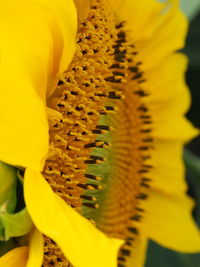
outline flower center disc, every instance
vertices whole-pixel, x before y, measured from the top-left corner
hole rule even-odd
[[[134,225],[134,221],[139,221],[143,212],[139,207],[139,202],[147,197],[146,192],[149,180],[146,176],[151,166],[145,164],[145,160],[149,158],[149,151],[152,147],[151,128],[151,120],[148,109],[143,103],[143,98],[147,95],[143,87],[145,80],[140,69],[141,62],[135,62],[134,57],[137,52],[134,46],[128,39],[128,34],[125,29],[126,22],[121,22],[117,20],[107,2],[103,0],[94,0],[91,5],[87,20],[81,23],[77,35],[77,49],[73,61],[59,82],[54,94],[47,99],[47,106],[63,114],[63,118],[51,118],[49,122],[50,132],[50,152],[43,171],[44,176],[54,191],[70,205],[89,219],[92,219],[101,230],[111,237],[121,238],[127,241],[129,246],[134,240],[134,236],[138,234],[138,230]],[[45,236],[45,256],[43,266],[71,266],[53,241]],[[123,260],[131,253],[126,249],[121,249],[119,260]]]

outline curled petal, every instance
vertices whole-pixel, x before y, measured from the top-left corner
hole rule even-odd
[[[123,241],[117,239],[109,238],[95,227],[86,219],[77,213],[74,209],[69,206],[59,197],[52,191],[50,187],[41,174],[31,170],[32,169],[27,169],[25,175],[25,201],[31,217],[37,228],[43,233],[55,241],[72,264],[79,267],[86,267],[90,266],[101,267],[103,266],[108,267],[115,267],[117,263],[117,256],[118,250]]]

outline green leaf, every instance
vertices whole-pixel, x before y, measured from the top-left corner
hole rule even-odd
[[[26,235],[32,229],[33,225],[32,221],[25,207],[24,209],[19,212],[14,214],[10,214],[5,212],[0,214],[0,219],[4,227],[4,240],[7,240],[11,238],[12,237],[16,237]]]

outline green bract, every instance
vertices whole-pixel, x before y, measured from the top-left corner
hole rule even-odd
[[[17,196],[16,189],[18,176],[17,178],[17,168],[13,167],[2,162],[0,162],[0,240],[3,241],[7,240],[13,237],[21,236],[27,234],[31,230],[32,226],[32,222],[26,208],[25,208],[18,212],[14,214],[17,203]]]
[[[26,234],[31,230],[32,226],[32,222],[30,217],[25,207],[24,209],[19,212],[14,214],[4,213],[0,215],[0,218],[2,223],[4,227],[4,240],[7,240],[13,237],[21,236]]]
[[[4,212],[13,213],[16,206],[16,187],[17,181],[16,168],[13,167],[6,164],[2,162],[0,162],[0,213]]]

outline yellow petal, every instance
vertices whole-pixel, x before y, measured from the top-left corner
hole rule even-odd
[[[148,241],[147,237],[141,232],[140,231],[138,238],[132,243],[135,243],[131,246],[133,246],[131,250],[131,254],[128,258],[127,256],[126,265],[128,267],[144,267],[145,265],[146,256]]]
[[[146,201],[142,201],[140,204],[145,211],[142,225],[138,225],[139,228],[143,229],[147,237],[152,239],[164,246],[176,250],[183,252],[196,252],[200,250],[200,234],[198,229],[193,220],[192,215],[193,202],[190,198],[186,196],[187,186],[185,179],[185,171],[182,157],[183,151],[183,143],[179,141],[165,140],[161,140],[155,139],[154,142],[155,147],[151,154],[151,159],[146,164],[154,166],[147,175],[151,180],[151,186],[149,190],[149,197]]]
[[[167,139],[187,141],[197,135],[198,131],[184,118],[184,115],[187,111],[190,105],[191,101],[190,94],[185,82],[185,73],[188,60],[183,54],[178,53],[174,53],[165,60],[165,64],[163,64],[146,72],[145,75],[146,82],[145,85],[150,95],[144,99],[148,107],[152,117],[153,123],[152,127],[154,130],[152,134],[156,138],[162,138]],[[162,79],[157,79],[157,77],[162,77]]]
[[[162,21],[161,25],[154,32],[151,37],[137,43],[136,45],[139,51],[138,58],[141,60],[145,58],[144,65],[141,67],[145,70],[150,69],[155,66],[162,64],[165,60],[171,53],[180,49],[184,47],[185,43],[185,39],[188,27],[188,22],[186,18],[182,12],[178,9],[174,7],[175,8],[170,8],[168,13],[166,13],[165,17],[159,16]],[[154,52],[156,48],[156,53]],[[177,30],[178,27],[178,32]]]
[[[23,247],[16,248],[10,251],[1,257],[0,258],[0,266],[3,267],[17,267],[15,266],[22,267],[26,267],[27,260],[28,256],[28,247],[23,246]]]
[[[159,127],[158,121],[159,119],[157,118],[154,130],[153,136],[157,138],[169,139],[174,140],[180,140],[186,142],[197,136],[199,134],[199,130],[196,129],[185,117],[181,116],[174,115],[173,119],[171,116],[171,121],[165,120],[165,117],[163,117],[162,123]],[[160,127],[163,126],[162,128]]]
[[[116,5],[114,0],[109,0],[117,15],[121,21],[126,21],[126,27],[130,34],[131,40],[139,53],[135,57],[135,61],[142,61],[142,68],[145,70],[149,69],[161,63],[168,55],[184,46],[185,36],[187,31],[188,25],[186,17],[180,11],[178,7],[178,1],[166,1],[164,4],[154,0],[146,0],[136,1],[128,0],[122,1],[118,0]]]
[[[42,266],[43,258],[43,238],[41,233],[36,229],[34,229],[30,236],[29,247],[29,252],[28,259],[26,267],[40,267]]]
[[[24,181],[25,198],[26,204],[31,217],[36,226],[40,231],[54,240],[62,250],[65,255],[70,261],[74,265],[78,267],[86,267],[90,266],[101,267],[103,266],[108,267],[116,267],[117,263],[117,254],[119,248],[123,241],[106,237],[102,232],[97,229],[86,219],[80,215],[73,209],[66,204],[62,199],[55,194],[40,173],[37,173],[28,168],[25,173],[25,183]]]
[[[1,2],[0,17],[0,49],[1,53],[0,66],[0,119],[1,123],[0,142],[0,160],[8,163],[12,165],[30,166],[36,169],[41,169],[42,161],[48,150],[48,127],[45,103],[46,95],[51,93],[57,82],[60,74],[66,69],[72,58],[75,47],[76,21],[76,11],[72,0],[67,1],[61,0],[50,1],[44,0],[17,1],[11,0]]]
[[[145,86],[147,87],[150,94],[147,99],[143,99],[151,106],[151,111],[156,112],[160,112],[165,111],[174,113],[174,109],[176,109],[176,113],[183,115],[188,109],[191,103],[191,98],[187,87],[185,81],[185,74],[188,64],[188,60],[186,56],[180,53],[174,53],[169,56],[165,60],[164,64],[163,64],[145,72],[145,76],[146,80]],[[157,77],[162,77],[162,79],[158,79]],[[165,105],[165,109],[163,109],[163,105]],[[154,115],[159,115],[158,113]]]
[[[185,179],[185,170],[183,162],[183,144],[179,141],[180,142],[169,140],[161,140],[157,139],[153,141],[155,149],[151,151],[151,158],[147,164],[153,166],[148,175],[151,180],[151,188],[164,193],[176,195],[181,193],[185,193],[187,189],[187,185]]]
[[[148,200],[140,204],[145,210],[145,215],[141,226],[146,236],[164,246],[168,248],[182,252],[195,253],[200,251],[200,233],[192,217],[191,213],[194,203],[190,198],[183,194],[175,195],[165,194],[161,192],[151,189]]]
[[[152,26],[152,22],[156,23],[155,22],[155,18],[156,20],[158,16],[164,5],[158,2],[159,1],[149,0],[143,0],[139,1],[125,0],[124,1],[120,0],[109,0],[113,10],[115,11],[120,21],[126,21],[126,26],[130,32],[131,31],[136,36],[132,37],[137,40],[139,40],[145,36],[149,36],[152,29],[154,29]],[[148,32],[147,30],[148,27]]]

